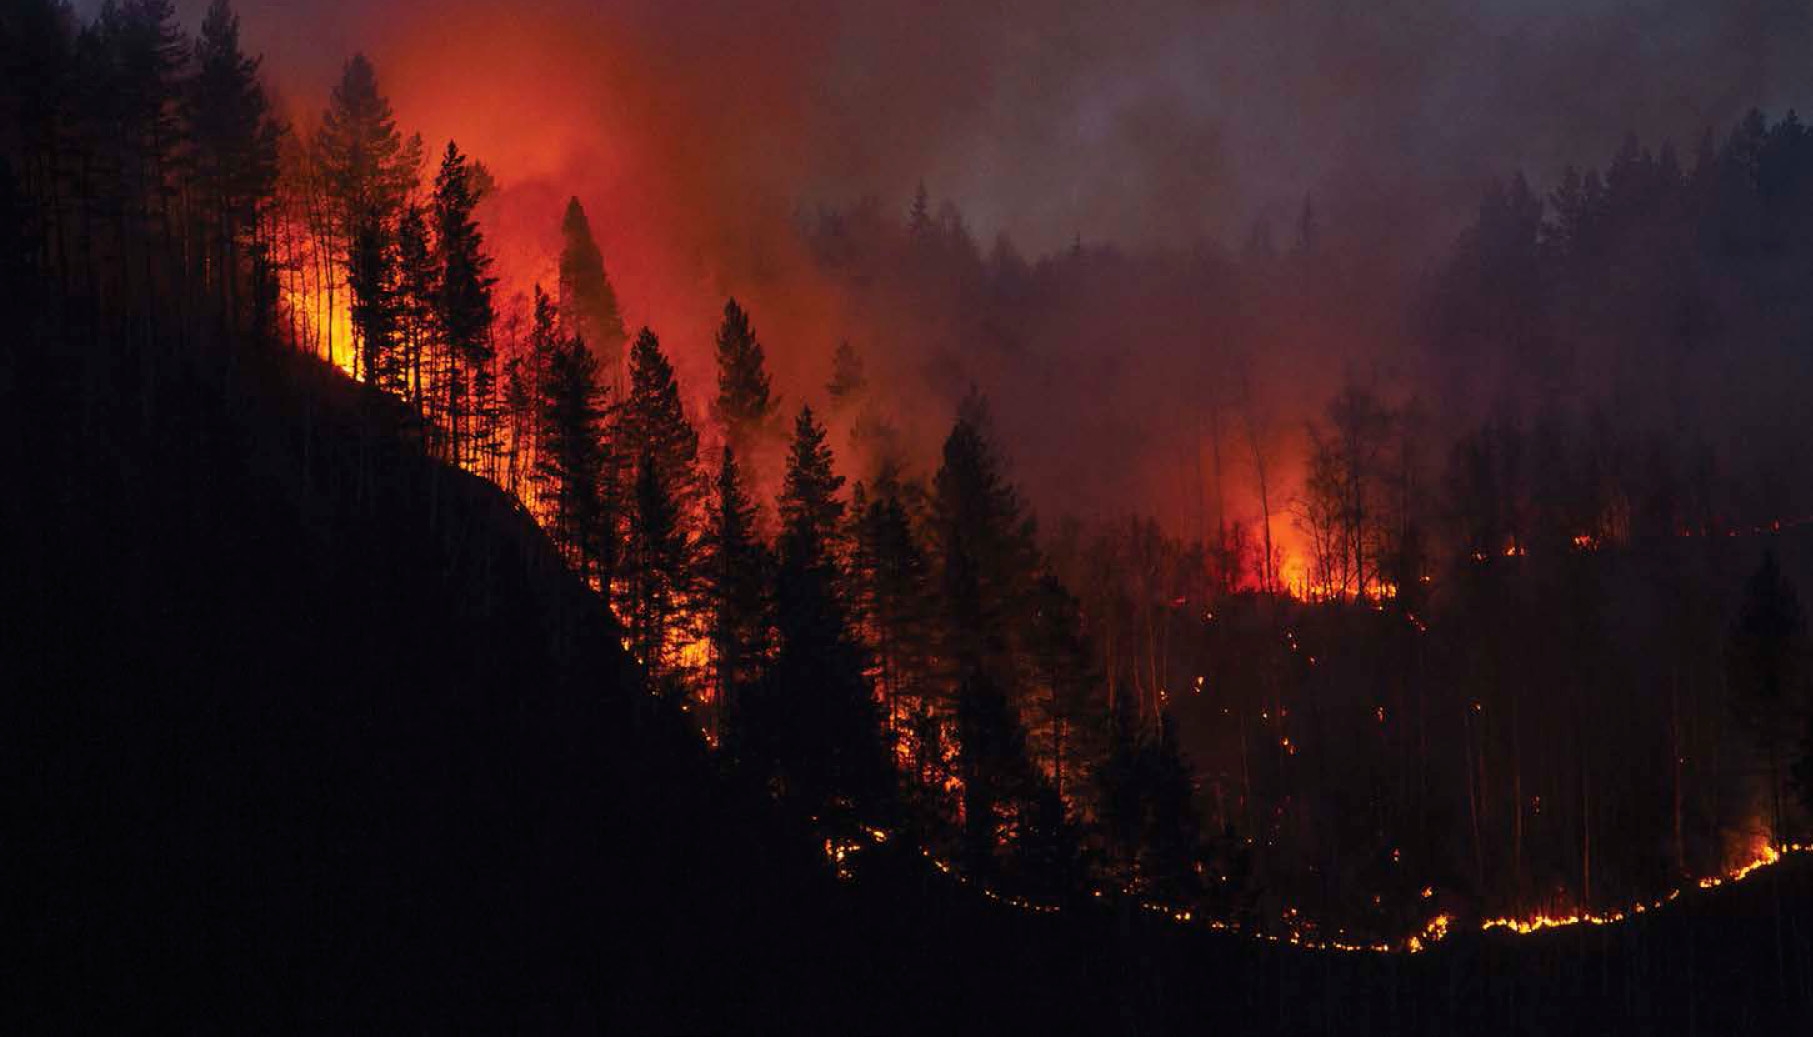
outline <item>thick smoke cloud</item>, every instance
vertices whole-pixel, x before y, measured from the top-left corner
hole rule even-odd
[[[1451,228],[1485,177],[1521,165],[1539,180],[1594,154],[1626,130],[1690,141],[1704,128],[1726,126],[1753,104],[1780,110],[1809,95],[1813,9],[1781,0],[1605,2],[1601,0],[1389,0],[1361,5],[1329,0],[1058,0],[755,3],[393,2],[245,0],[249,31],[284,81],[321,89],[350,48],[368,48],[404,97],[418,94],[413,76],[432,78],[449,132],[495,132],[545,162],[592,147],[626,118],[682,140],[632,142],[665,153],[716,156],[715,168],[666,171],[724,198],[745,189],[778,191],[787,199],[874,193],[904,199],[919,178],[963,205],[985,238],[1004,228],[1034,252],[1083,237],[1134,244],[1184,244],[1197,235],[1240,236],[1257,213],[1291,211],[1306,192],[1329,197],[1331,213],[1353,208],[1353,226],[1397,226],[1379,214],[1432,210],[1440,229]]]
[[[1232,357],[1254,357],[1249,383],[1269,413],[1270,447],[1290,466],[1301,424],[1345,373],[1396,378],[1401,396],[1420,391],[1401,325],[1421,277],[1470,218],[1485,182],[1523,168],[1542,191],[1567,163],[1602,164],[1624,132],[1691,147],[1705,128],[1722,132],[1752,105],[1780,111],[1813,94],[1813,7],[1775,0],[1607,2],[1603,0],[1292,0],[1102,0],[695,2],[241,0],[247,35],[301,128],[317,114],[344,57],[360,48],[373,58],[403,122],[436,143],[451,136],[494,169],[502,188],[484,216],[513,289],[551,279],[557,213],[569,193],[586,201],[631,324],[651,323],[671,346],[701,414],[710,382],[710,331],[725,294],[750,304],[788,399],[816,401],[835,341],[849,336],[878,353],[891,390],[924,419],[907,430],[924,458],[965,380],[989,390],[1020,476],[1047,510],[1161,512],[1180,533],[1203,508],[1188,488],[1199,455],[1203,394],[1228,395]],[[918,182],[957,204],[982,248],[1003,232],[1031,257],[1110,241],[1134,255],[1169,256],[1144,283],[1118,283],[1043,341],[997,350],[879,324],[900,315],[860,304],[816,278],[796,232],[800,214],[873,196],[897,219]],[[1288,248],[1305,197],[1313,200],[1325,250],[1334,255],[1319,318],[1294,306],[1194,292],[1191,255],[1237,253],[1258,221]],[[1243,342],[1226,342],[1226,322],[1204,313],[1242,311]],[[927,357],[954,358],[943,376],[926,377]]]

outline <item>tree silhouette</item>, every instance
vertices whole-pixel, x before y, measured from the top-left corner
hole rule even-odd
[[[548,523],[556,542],[562,545],[584,579],[608,580],[614,538],[611,534],[604,486],[603,397],[595,359],[580,339],[545,341],[552,329],[542,326],[549,316],[546,297],[538,291],[538,328],[531,380],[538,390],[540,444],[534,473],[552,510]]]
[[[359,229],[373,220],[388,229],[416,182],[423,155],[419,138],[404,139],[398,130],[388,99],[381,93],[373,66],[363,54],[355,54],[345,65],[314,138],[314,152],[330,210],[323,231],[332,238],[326,248],[335,261],[346,265]],[[334,281],[328,280],[327,354],[334,361],[333,314],[336,305]]]
[[[463,421],[482,418],[491,391],[492,327],[495,317],[491,296],[497,279],[489,273],[493,260],[484,252],[484,238],[472,214],[475,201],[469,161],[450,140],[444,152],[435,182],[433,209],[440,265],[435,304],[438,328],[447,353],[443,367],[445,411],[448,427],[450,457],[468,461],[467,440],[483,441],[487,430],[481,427],[465,428]]]
[[[757,511],[744,488],[734,449],[724,446],[702,543],[701,574],[710,613],[709,623],[713,657],[713,728],[720,738],[726,728],[735,728],[734,714],[743,691],[755,684],[769,650],[773,561],[756,534]]]
[[[238,323],[240,308],[240,251],[255,238],[276,183],[278,143],[282,128],[271,115],[270,106],[258,78],[259,59],[247,57],[240,49],[239,21],[226,0],[212,0],[195,45],[195,71],[186,91],[185,115],[190,149],[188,157],[192,211],[202,252],[209,257],[208,277],[218,293],[217,304],[231,326]]]
[[[424,207],[414,202],[405,205],[399,217],[396,236],[397,252],[396,310],[401,329],[403,357],[401,363],[406,379],[406,395],[420,413],[429,405],[424,393],[424,370],[438,348],[437,291],[439,273]]]
[[[616,294],[607,275],[602,252],[595,239],[584,210],[577,197],[569,198],[561,223],[562,245],[558,263],[558,291],[562,327],[565,335],[582,337],[593,349],[610,384],[617,387],[624,347],[628,338]]]
[[[743,725],[741,740],[755,766],[770,773],[796,803],[828,825],[846,831],[859,822],[882,819],[892,807],[892,776],[880,735],[880,722],[861,649],[852,635],[841,585],[844,579],[839,560],[843,504],[837,495],[844,481],[834,473],[824,430],[805,407],[796,421],[779,508],[781,523],[775,595],[776,652],[772,666],[739,715]]]
[[[351,294],[350,317],[358,337],[357,374],[370,384],[392,390],[401,389],[402,369],[396,354],[395,339],[399,323],[394,251],[385,228],[375,214],[368,214],[355,231],[348,269],[348,286]]]
[[[373,215],[387,220],[396,212],[414,186],[422,159],[419,139],[406,140],[398,130],[389,100],[380,91],[374,67],[363,54],[355,54],[345,65],[314,139],[329,195],[335,204],[338,232],[348,241],[362,221]]]
[[[651,447],[645,444],[636,462],[629,495],[624,564],[626,574],[628,625],[637,656],[655,689],[668,690],[668,658],[679,633],[677,628],[681,603],[690,589],[694,543],[663,473],[663,466]]]
[[[645,665],[660,673],[667,654],[681,632],[672,625],[681,615],[682,597],[689,591],[695,564],[700,502],[704,488],[698,461],[698,435],[686,418],[673,370],[653,332],[644,327],[631,349],[629,393],[616,410],[611,446],[627,475],[625,552],[620,573],[627,597],[625,603]]]
[[[930,564],[914,530],[898,481],[885,472],[870,494],[858,486],[851,574],[854,606],[869,649],[874,657],[890,730],[897,730],[912,714],[927,707],[934,691],[930,684],[936,651]],[[927,756],[929,748],[914,738],[915,767],[922,772],[937,762]]]
[[[986,435],[987,413],[978,396],[969,397],[943,447],[943,462],[934,479],[934,525],[945,628],[945,654],[961,682],[982,668],[991,668],[996,685],[1014,683],[1017,673],[1013,634],[1014,620],[1023,608],[1035,560],[1033,526],[1016,489],[1001,476],[999,462]]]
[[[747,313],[732,298],[726,302],[716,341],[718,393],[713,405],[714,416],[724,425],[729,442],[748,457],[765,436],[779,402],[772,396],[769,376],[766,369],[764,352]]]

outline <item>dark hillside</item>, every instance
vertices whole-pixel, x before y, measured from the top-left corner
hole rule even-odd
[[[173,358],[88,366],[22,355],[5,411],[13,486],[4,508],[8,566],[6,777],[21,915],[11,927],[36,975],[30,1020],[48,1025],[165,1019],[239,1029],[252,1020],[288,1019],[313,1029],[358,1023],[553,1020],[677,1019],[703,1005],[651,1003],[683,955],[709,961],[712,938],[688,912],[723,907],[701,899],[783,874],[809,886],[825,882],[810,857],[778,861],[746,827],[679,717],[640,700],[604,608],[573,580],[533,523],[492,485],[424,459],[374,395],[302,360],[261,358],[204,379]]]
[[[494,486],[425,459],[382,399],[306,360],[265,354],[199,369],[185,358],[31,348],[7,356],[4,442],[14,486],[2,509],[7,558],[5,811],[12,862],[10,1003],[27,1031],[119,1026],[200,1029],[798,1029],[1087,1027],[1132,1032],[1219,1026],[1232,1032],[1556,1032],[1632,1023],[1637,1031],[1742,1032],[1805,1012],[1809,913],[1788,908],[1778,937],[1776,902],[1813,904],[1807,868],[1790,867],[1629,926],[1521,938],[1458,936],[1420,958],[1308,955],[1159,922],[1130,907],[1023,916],[948,884],[904,845],[869,852],[853,885],[834,881],[809,836],[718,771],[678,712],[641,695],[605,609],[571,577],[538,529]]]

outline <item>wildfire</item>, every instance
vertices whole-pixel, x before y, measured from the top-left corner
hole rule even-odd
[[[1318,927],[1292,907],[1283,908],[1275,929],[1248,929],[1233,921],[1197,916],[1192,910],[1138,898],[1137,890],[1118,890],[1119,895],[1137,899],[1141,908],[1181,925],[1197,924],[1214,931],[1235,932],[1258,940],[1314,952],[1391,954],[1421,954],[1455,933],[1456,919],[1446,911],[1433,915],[1420,929],[1396,942],[1362,942],[1346,939],[1343,932],[1331,937],[1318,936]],[[1615,925],[1678,900],[1684,891],[1678,888],[1652,900],[1633,903],[1625,909],[1607,912],[1573,911],[1487,919],[1478,924],[1480,933],[1500,930],[1521,935],[1582,925],[1598,927]],[[1764,841],[1751,857],[1722,875],[1701,878],[1696,885],[1704,890],[1734,883],[1789,856],[1813,852],[1813,843],[1787,843],[1777,846]],[[977,887],[988,898],[1014,908],[1040,913],[1057,913],[1061,908]],[[863,845],[852,841],[826,840],[826,852],[841,877],[845,877],[845,861]],[[939,872],[966,886],[973,885],[972,880],[949,862],[922,848],[921,853]],[[1434,888],[1425,886],[1419,894],[1424,901],[1434,898]],[[885,841],[886,834],[870,828],[867,832],[876,842]],[[1113,891],[1095,890],[1091,896],[1099,901]]]
[[[1658,909],[1680,898],[1682,890],[1676,888],[1663,896],[1647,902],[1636,902],[1623,909],[1602,913],[1575,911],[1563,914],[1540,913],[1523,918],[1501,917],[1482,922],[1482,930],[1504,929],[1522,935],[1544,930],[1582,925],[1602,926],[1620,923],[1634,916]],[[1746,860],[1720,875],[1706,876],[1697,880],[1697,888],[1707,890],[1739,882],[1763,868],[1776,863],[1790,855],[1813,852],[1813,844],[1785,843],[1778,846],[1765,839],[1761,841]]]
[[[1794,853],[1813,850],[1813,844],[1788,843],[1779,849],[1765,838],[1754,847],[1748,860],[1721,876],[1702,877],[1698,883],[1699,888],[1709,889],[1742,880],[1760,868],[1773,864],[1782,859],[1784,853]]]
[[[1428,946],[1446,939],[1452,920],[1448,914],[1438,914],[1431,919],[1420,932],[1411,936],[1405,941],[1404,950],[1411,954],[1420,953]]]

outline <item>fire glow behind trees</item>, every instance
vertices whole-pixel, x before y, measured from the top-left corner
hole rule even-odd
[[[455,3],[443,52],[383,21],[326,83],[267,92],[224,3],[193,46],[165,3],[109,4],[91,23],[34,0],[8,19],[6,214],[36,300],[21,325],[94,351],[208,368],[284,350],[333,370],[392,444],[493,483],[615,619],[648,708],[685,716],[712,765],[759,792],[851,884],[903,846],[966,891],[1041,916],[1123,908],[1310,950],[1417,954],[1469,934],[1615,925],[1779,866],[1809,850],[1813,650],[1795,587],[1813,579],[1813,421],[1804,405],[1813,317],[1802,298],[1813,259],[1813,135],[1792,114],[1732,116],[1691,145],[1597,138],[1552,172],[1493,166],[1466,216],[1414,248],[1377,230],[1402,201],[1368,206],[1352,184],[1289,202],[1291,234],[1273,240],[1279,201],[1250,186],[1245,223],[1179,200],[1205,183],[1136,188],[1140,205],[1117,209],[1077,156],[1074,218],[1125,218],[1056,233],[1049,186],[1027,172],[1027,200],[985,191],[979,218],[931,190],[826,144],[827,114],[795,70],[749,76],[734,112],[708,112],[719,93],[663,61],[728,45],[684,18],[540,12],[501,21],[495,95],[477,99],[452,71],[492,24]],[[1204,125],[1187,109],[1092,117],[1104,97],[1068,80],[1081,123]],[[768,32],[798,31],[801,62],[838,62],[836,35],[782,17]],[[497,120],[511,101],[546,114],[549,140]],[[1143,176],[1222,153],[1201,140],[1202,155],[1138,153]],[[1146,206],[1174,205],[1188,238],[1161,233]],[[910,153],[970,182],[944,145]],[[535,54],[572,82],[521,72]],[[622,67],[580,76],[575,56]]]

